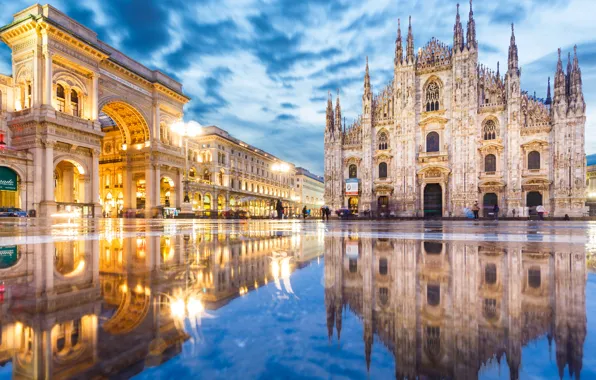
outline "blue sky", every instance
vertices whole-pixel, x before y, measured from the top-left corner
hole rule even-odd
[[[398,17],[406,24],[408,15],[412,15],[416,50],[434,36],[451,44],[457,0],[386,0],[364,1],[342,0],[145,0],[99,0],[73,1],[61,0],[50,3],[98,33],[100,38],[149,67],[164,71],[182,82],[186,93],[193,99],[186,109],[186,120],[196,120],[204,125],[217,125],[229,131],[235,136],[290,161],[319,173],[323,171],[323,138],[326,91],[340,89],[343,115],[350,121],[360,112],[365,56],[369,56],[373,90],[379,90],[391,79]],[[596,30],[596,3],[592,0],[475,0],[474,7],[481,62],[494,70],[498,61],[506,68],[511,22],[515,22],[523,89],[545,96],[547,77],[555,75],[557,47],[561,47],[565,54],[577,43],[587,105],[586,153],[596,153],[595,119],[596,113]],[[20,0],[0,0],[0,24],[10,23],[12,14],[33,3]],[[0,49],[0,72],[10,74],[10,50],[3,45]],[[469,5],[463,0],[461,8],[463,21],[467,20]]]

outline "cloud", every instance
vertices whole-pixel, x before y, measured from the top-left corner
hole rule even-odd
[[[283,103],[281,103],[280,106],[284,109],[295,109],[299,108],[299,106],[295,104],[287,102]]]
[[[293,121],[297,120],[297,117],[293,115],[289,114],[280,114],[276,116],[275,121]]]

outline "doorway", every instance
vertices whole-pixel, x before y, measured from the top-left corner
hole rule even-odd
[[[440,184],[427,184],[424,189],[424,217],[442,217],[442,189]]]
[[[484,217],[488,217],[490,212],[491,214],[494,210],[494,206],[498,204],[498,198],[497,194],[493,193],[486,193],[483,198],[483,211]]]

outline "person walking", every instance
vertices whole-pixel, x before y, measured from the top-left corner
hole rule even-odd
[[[539,219],[540,220],[544,220],[544,215],[546,210],[542,204],[541,204],[536,207],[536,212],[538,213]]]
[[[329,221],[329,217],[331,212],[330,208],[327,206],[325,206],[324,210],[324,214],[326,218],[327,221]]]
[[[479,219],[479,211],[480,209],[477,201],[475,201],[473,206],[472,209],[474,215],[474,219],[477,220]]]
[[[499,207],[497,203],[496,205],[495,203],[493,211],[494,215],[494,219],[497,220],[498,220]]]
[[[277,217],[278,219],[282,219],[283,213],[283,206],[281,200],[278,200],[276,205]]]
[[[307,212],[308,213],[305,205],[302,210],[303,218],[305,220],[307,216]]]

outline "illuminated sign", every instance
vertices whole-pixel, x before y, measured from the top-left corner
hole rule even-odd
[[[352,195],[358,195],[359,193],[359,184],[358,179],[347,179],[346,181],[346,185],[345,192],[347,196]]]
[[[17,246],[2,246],[0,249],[0,269],[4,269],[9,268],[15,265],[19,258]]]
[[[0,167],[0,190],[15,191],[17,190],[17,175],[15,171],[7,167]]]

